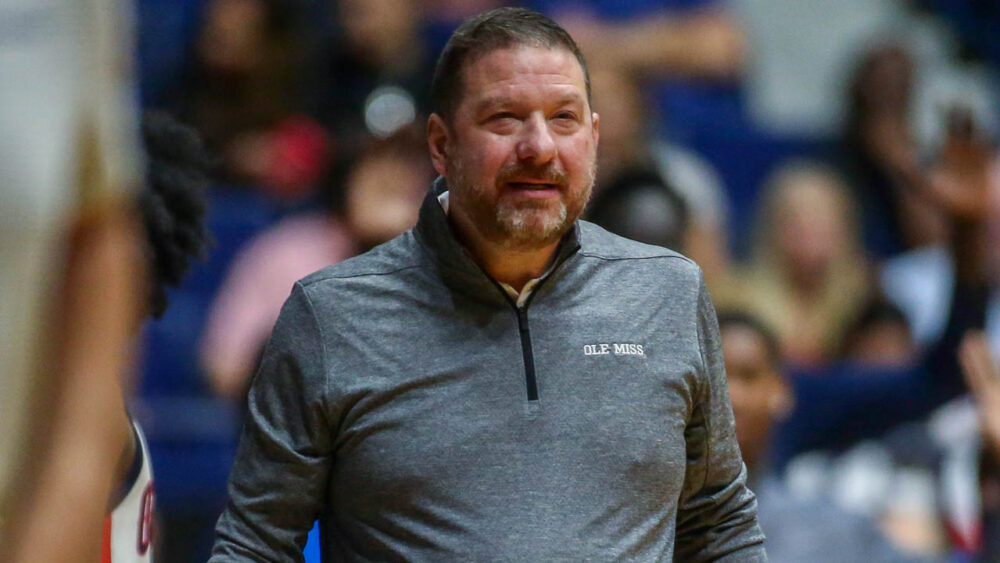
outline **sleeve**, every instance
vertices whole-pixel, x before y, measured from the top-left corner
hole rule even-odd
[[[947,323],[942,335],[927,352],[923,362],[928,371],[932,392],[940,399],[932,406],[937,406],[955,397],[967,392],[958,358],[958,351],[964,335],[970,330],[983,330],[986,325],[986,317],[993,288],[989,284],[963,281],[958,279],[951,297]]]
[[[685,432],[687,464],[684,484],[679,501],[676,530],[675,560],[690,562],[710,561],[745,562],[762,562],[767,560],[763,546],[764,537],[757,521],[757,505],[755,497],[746,484],[746,471],[736,439],[735,427],[724,368],[719,330],[715,312],[703,280],[699,277],[699,291],[697,307],[697,332],[701,355],[700,387],[697,391],[697,400]]]
[[[323,505],[332,458],[334,427],[327,400],[327,382],[322,335],[313,310],[303,287],[297,283],[281,311],[248,396],[248,416],[230,477],[229,490],[230,500],[217,525],[211,563],[254,560],[279,561],[302,561],[307,534]]]

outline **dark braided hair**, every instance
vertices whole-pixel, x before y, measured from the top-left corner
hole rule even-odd
[[[146,112],[143,117],[142,130],[148,161],[146,185],[139,195],[139,203],[144,225],[149,259],[150,291],[150,313],[157,318],[161,317],[166,309],[168,301],[165,287],[177,287],[189,269],[192,258],[202,259],[206,256],[209,236],[205,227],[207,171],[211,163],[200,137],[195,131],[162,112]]]

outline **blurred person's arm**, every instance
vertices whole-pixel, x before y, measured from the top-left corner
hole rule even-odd
[[[991,354],[986,336],[982,331],[970,331],[963,339],[960,351],[960,360],[965,380],[975,399],[980,420],[980,429],[987,450],[1000,462],[1000,370]]]
[[[893,197],[897,203],[896,215],[902,239],[908,249],[919,248],[943,242],[947,234],[946,219],[932,203],[920,195],[927,185],[927,176],[921,164],[916,145],[912,140],[909,122],[904,112],[892,111],[877,114],[869,118],[862,128],[863,141],[866,145],[865,149],[889,179]]]
[[[34,430],[32,439],[35,449],[26,471],[24,493],[12,519],[7,553],[1,560],[15,562],[53,561],[68,562],[96,561],[99,557],[104,520],[118,471],[132,444],[132,431],[124,406],[120,383],[131,364],[128,355],[139,314],[144,278],[138,224],[132,206],[119,202],[104,212],[91,214],[81,219],[71,232],[63,280],[53,304],[57,310],[50,342],[51,389],[39,411],[45,419]]]
[[[991,170],[995,149],[975,123],[970,112],[953,107],[948,117],[948,134],[937,165],[931,172],[922,194],[945,212],[952,224],[953,234],[952,240],[957,280],[962,283],[980,285],[988,283],[988,255],[997,249],[988,246],[987,227],[990,212],[991,182]]]
[[[901,225],[907,238],[913,247],[939,242],[950,234],[953,250],[964,255],[956,256],[957,276],[968,281],[984,274],[973,270],[983,266],[972,254],[988,251],[975,243],[982,242],[985,215],[989,208],[989,169],[994,152],[983,133],[977,127],[969,110],[959,107],[951,107],[947,116],[947,136],[936,163],[928,168],[921,163],[903,116],[883,115],[874,117],[865,129],[867,141],[873,154],[888,170],[895,183],[899,200]]]
[[[687,77],[730,80],[738,77],[746,61],[747,41],[744,32],[734,16],[716,8],[679,13],[663,12],[651,16],[618,22],[602,22],[587,16],[572,14],[561,21],[577,42],[592,65],[607,64],[615,68],[661,77],[668,75]]]
[[[965,388],[959,374],[958,355],[959,343],[967,330],[982,329],[985,324],[985,314],[991,290],[988,278],[989,256],[992,251],[987,238],[988,218],[991,187],[990,168],[995,150],[973,121],[972,114],[958,107],[951,109],[948,116],[948,135],[935,163],[927,169],[920,167],[912,157],[899,157],[901,172],[907,179],[909,197],[918,199],[943,220],[955,269],[955,286],[952,293],[947,322],[943,334],[928,351],[923,361],[937,404],[963,393]]]
[[[936,383],[957,394],[965,391],[961,377],[958,355],[961,341],[967,330],[983,330],[991,287],[988,274],[990,253],[996,251],[988,243],[988,219],[991,188],[990,168],[994,150],[972,121],[971,115],[955,108],[949,117],[949,133],[938,162],[921,186],[919,194],[935,205],[947,217],[951,233],[950,245],[955,269],[955,280],[948,323],[943,334],[929,352],[925,362]]]

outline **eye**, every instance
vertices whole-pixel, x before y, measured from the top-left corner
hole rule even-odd
[[[563,133],[572,133],[578,130],[581,124],[577,113],[569,110],[563,110],[554,114],[551,118],[551,122],[556,131]]]
[[[519,121],[518,116],[512,112],[508,111],[499,111],[488,116],[483,123],[486,128],[494,133],[504,135],[513,133],[517,128]]]
[[[490,121],[514,120],[517,118],[512,112],[506,111],[502,112],[498,112],[490,116]]]

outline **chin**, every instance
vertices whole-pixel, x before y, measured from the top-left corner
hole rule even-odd
[[[572,221],[568,221],[565,206],[561,206],[559,211],[540,209],[521,209],[506,213],[502,212],[498,213],[498,222],[503,228],[506,246],[513,248],[536,249],[545,247],[557,242],[571,226]]]

